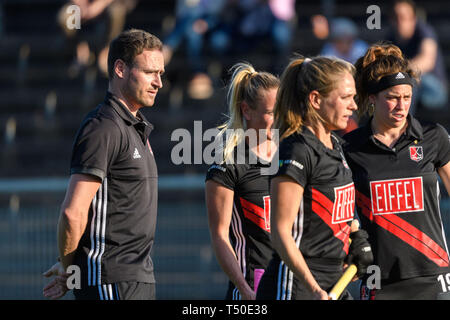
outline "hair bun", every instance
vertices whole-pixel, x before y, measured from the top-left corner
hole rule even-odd
[[[402,52],[400,48],[395,45],[388,43],[380,43],[382,44],[377,44],[370,47],[367,52],[364,59],[363,66],[364,67],[384,56],[392,56],[397,58],[404,59],[403,53]]]

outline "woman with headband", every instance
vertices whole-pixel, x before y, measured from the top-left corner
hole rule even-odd
[[[257,299],[268,300],[278,300],[329,299],[327,292],[331,289],[343,273],[344,261],[348,254],[352,258],[349,262],[356,263],[361,273],[371,261],[371,254],[365,231],[357,229],[357,224],[353,224],[354,218],[354,201],[355,191],[350,170],[344,157],[340,138],[331,131],[345,129],[352,114],[357,108],[354,99],[356,93],[353,75],[354,69],[351,64],[339,59],[323,57],[316,57],[312,59],[297,58],[289,64],[283,74],[275,107],[275,128],[279,130],[280,137],[279,158],[280,166],[278,172],[271,180],[271,199],[272,203],[271,230],[272,243],[276,252],[261,280],[257,294]],[[351,298],[348,292],[344,292],[343,299]],[[349,237],[354,240],[349,248]]]
[[[367,230],[374,255],[374,264],[380,268],[381,286],[368,290],[375,284],[364,281],[361,290],[362,299],[432,299],[443,298],[438,294],[448,292],[450,287],[449,258],[439,207],[440,193],[438,175],[450,194],[450,143],[447,131],[438,124],[422,123],[408,113],[417,76],[398,47],[388,44],[376,44],[369,48],[365,55],[356,62],[356,82],[359,111],[363,116],[368,113],[370,117],[367,124],[346,135],[344,139],[349,143],[345,145],[346,158],[352,170],[357,193],[356,202],[363,229]]]
[[[233,67],[233,73],[228,91],[229,120],[220,127],[221,131],[216,139],[226,138],[223,154],[223,163],[211,165],[206,176],[206,201],[212,245],[219,263],[230,280],[226,300],[254,300],[259,281],[273,253],[270,241],[270,210],[269,175],[262,174],[264,169],[268,169],[272,158],[278,147],[272,140],[271,129],[273,121],[273,110],[280,79],[269,73],[256,71],[249,63],[239,63]],[[252,135],[258,139],[251,141]]]

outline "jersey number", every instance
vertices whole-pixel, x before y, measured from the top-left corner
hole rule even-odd
[[[445,278],[443,274],[439,275],[437,279],[440,283],[442,287],[442,292],[448,292],[450,289],[450,273],[446,273],[448,274],[445,274]]]

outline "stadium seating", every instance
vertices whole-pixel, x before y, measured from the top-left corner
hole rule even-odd
[[[2,133],[0,161],[0,178],[67,177],[73,139],[81,120],[85,114],[103,99],[107,81],[94,67],[74,78],[68,76],[67,69],[74,56],[56,22],[56,13],[64,2],[60,0],[3,0],[3,31],[0,35],[0,129]],[[155,266],[159,283],[158,298],[178,298],[221,299],[225,292],[226,278],[219,268],[210,247],[202,191],[175,194],[168,192],[162,194],[155,249]],[[159,175],[178,174],[205,174],[206,165],[174,165],[171,161],[171,150],[177,142],[171,141],[171,133],[179,127],[192,131],[194,120],[200,120],[204,130],[220,124],[226,111],[224,84],[227,79],[226,67],[243,60],[253,63],[257,69],[266,69],[271,61],[272,51],[269,39],[245,56],[227,56],[225,60],[219,60],[210,54],[207,59],[209,65],[223,68],[214,82],[215,90],[213,96],[205,100],[191,99],[186,92],[187,72],[183,49],[177,51],[167,69],[163,88],[158,95],[155,106],[143,112],[156,127],[149,138],[157,160]],[[0,209],[0,298],[41,298],[39,290],[43,286],[39,276],[53,260],[56,247],[54,232],[58,209],[55,204],[62,200],[63,194],[45,195],[35,194],[20,196],[29,202],[19,213],[12,210],[10,194],[0,194],[0,199],[4,204]],[[128,16],[126,26],[146,29],[162,38],[167,30],[163,29],[163,18],[174,14],[175,0],[140,1],[135,10]],[[312,36],[309,16],[320,11],[320,1],[297,1],[297,23],[292,50],[307,55],[317,55],[323,43]],[[450,2],[434,0],[416,1],[427,13],[428,22],[436,28],[445,57],[448,74],[450,75]],[[382,13],[382,30],[370,30],[366,29],[366,8],[374,1],[337,1],[336,14],[353,18],[360,28],[362,38],[370,42],[381,39],[388,23],[386,14]],[[449,109],[443,114],[431,114],[434,118],[450,129]],[[43,201],[49,203],[46,209],[35,209],[34,204],[42,205]],[[189,247],[180,246],[189,242]]]

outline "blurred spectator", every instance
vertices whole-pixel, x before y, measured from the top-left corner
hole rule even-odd
[[[273,73],[280,73],[289,59],[295,14],[295,0],[228,0],[227,5],[223,11],[220,28],[212,34],[212,43],[215,50],[221,54],[225,54],[231,51],[239,53],[246,52],[253,49],[262,41],[269,36],[275,52],[275,56],[272,60],[272,65],[267,68]]]
[[[58,20],[61,27],[69,40],[75,42],[75,57],[74,61],[69,68],[69,76],[74,77],[78,75],[81,70],[97,61],[98,68],[104,76],[107,76],[107,66],[108,46],[110,41],[114,38],[122,31],[125,24],[125,19],[127,14],[134,9],[137,4],[138,0],[71,0],[61,8],[58,14]],[[66,22],[68,15],[67,8],[72,5],[76,5],[80,8],[81,18],[81,30],[69,29]]]
[[[165,63],[168,64],[175,50],[179,48],[183,41],[185,41],[186,53],[190,71],[193,76],[188,86],[188,91],[191,97],[200,99],[207,98],[212,94],[212,85],[211,80],[206,72],[206,67],[203,53],[205,37],[207,33],[217,25],[218,21],[218,16],[225,4],[225,0],[217,0],[213,1],[203,0],[177,0],[176,9],[176,19],[175,26],[164,40],[164,46],[163,51],[165,59]]]
[[[413,103],[411,107],[411,112],[419,111],[419,107],[424,107],[424,111],[433,109],[438,110],[443,110],[446,106],[448,99],[447,79],[446,78],[444,60],[438,44],[438,39],[432,27],[416,17],[416,7],[414,2],[410,0],[398,0],[394,2],[392,22],[393,28],[388,38],[401,49],[407,58],[418,68],[421,73],[420,85],[417,89],[417,93],[412,94],[419,97]]]
[[[320,0],[321,6],[321,14],[313,14],[310,19],[311,24],[313,33],[316,38],[320,40],[324,40],[328,38],[329,34],[329,27],[328,22],[334,17],[335,11],[335,0]]]
[[[324,15],[320,14],[316,14],[310,17],[312,18],[310,19],[312,27],[312,31],[314,35],[317,39],[323,40],[327,38],[329,35],[329,29],[328,20]]]
[[[368,47],[366,42],[358,38],[358,29],[355,23],[351,20],[347,18],[335,18],[331,21],[330,36],[330,40],[324,45],[320,54],[327,56],[334,56],[354,64],[359,57],[364,55]]]
[[[331,20],[329,34],[329,41],[326,42],[323,47],[320,54],[327,56],[333,56],[344,60],[354,64],[358,58],[364,55],[368,47],[366,42],[358,38],[358,29],[355,23],[351,20],[347,18],[333,18]],[[350,118],[346,129],[338,131],[337,133],[342,136],[358,127],[355,115]]]
[[[275,60],[276,64],[272,67],[272,71],[280,74],[285,67],[290,55],[292,38],[293,36],[293,29],[294,25],[293,22],[296,15],[295,8],[295,0],[269,0],[269,4],[272,14],[272,18],[271,35],[274,42],[277,55]]]

